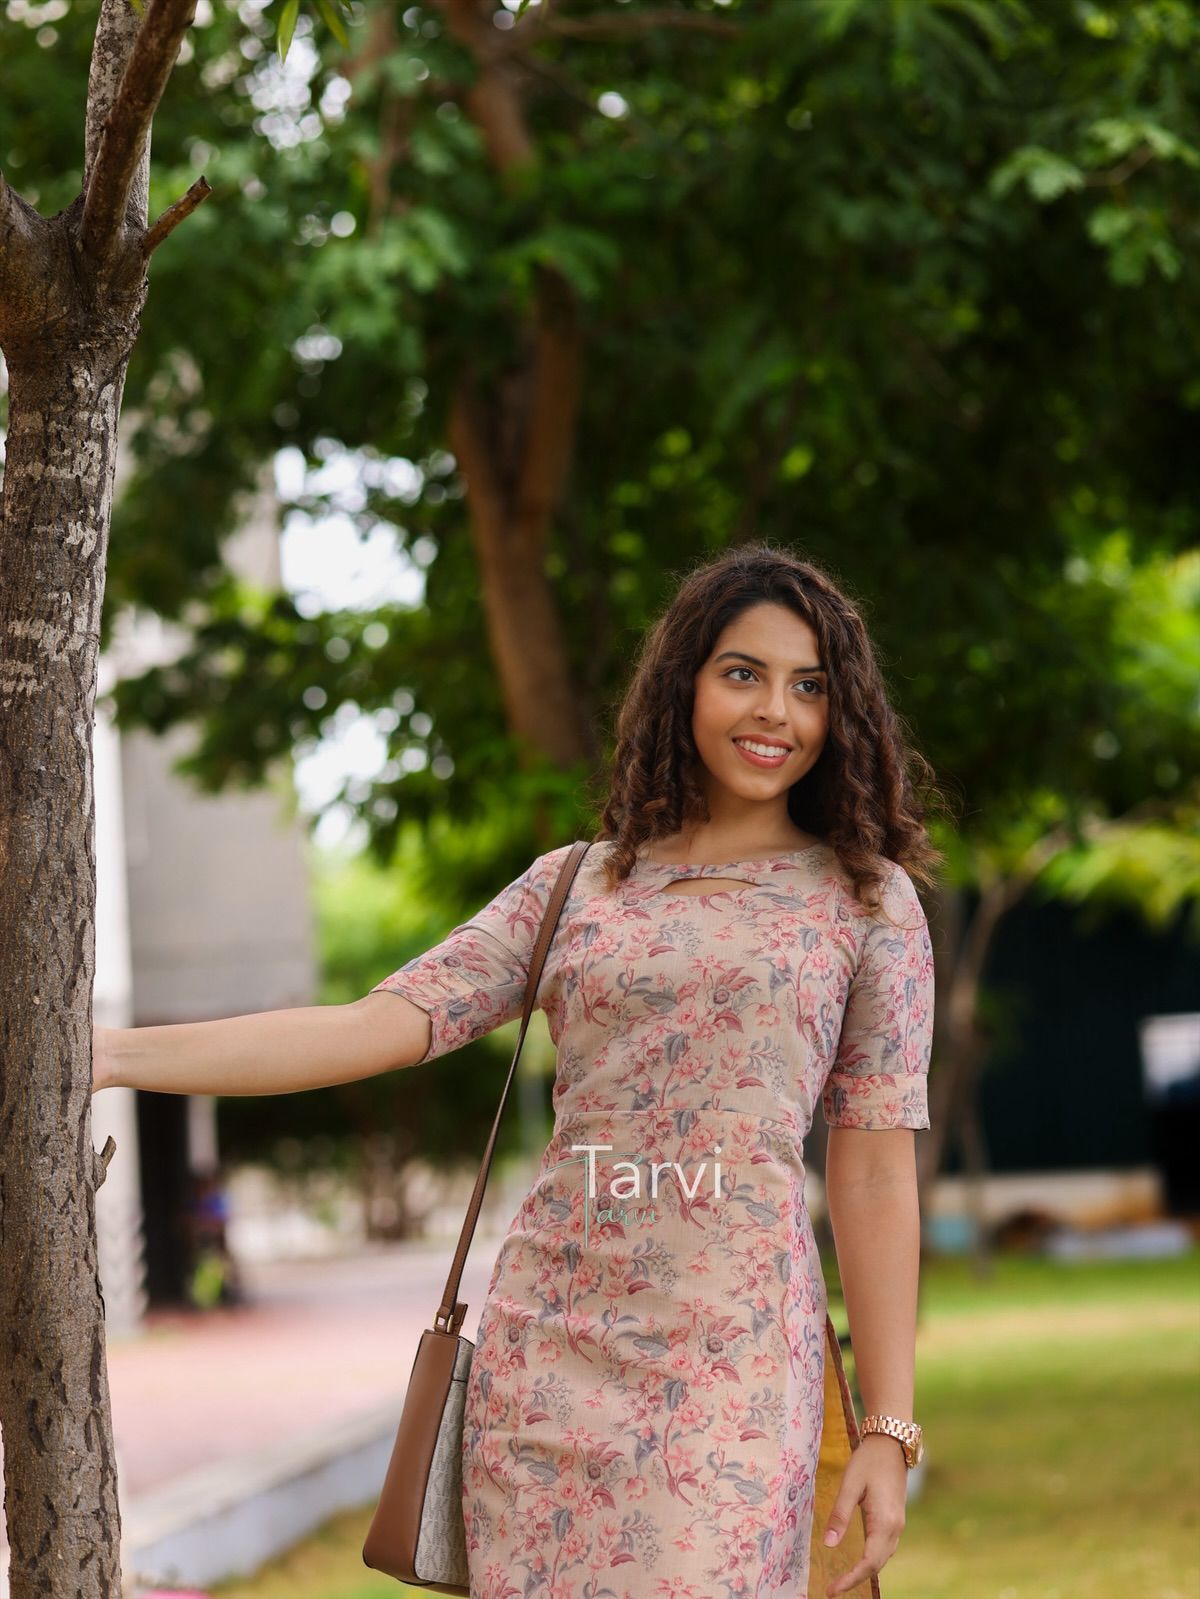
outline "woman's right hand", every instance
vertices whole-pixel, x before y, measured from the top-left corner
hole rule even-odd
[[[92,1039],[92,1094],[103,1088],[119,1085],[116,1073],[114,1045],[118,1029],[94,1025]]]

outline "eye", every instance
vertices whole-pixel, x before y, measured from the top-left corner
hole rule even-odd
[[[812,678],[798,680],[798,685],[806,686],[815,692],[804,693],[801,697],[816,697],[825,691],[820,680]],[[746,666],[736,666],[725,671],[721,675],[725,677],[731,677],[736,673],[743,672],[753,679],[755,675],[753,670]]]

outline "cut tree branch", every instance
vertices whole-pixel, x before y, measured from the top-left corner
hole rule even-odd
[[[0,174],[0,343],[7,336],[15,314],[12,310],[12,302],[27,293],[30,286],[42,280],[42,254],[41,217]]]
[[[183,37],[193,22],[197,0],[146,0],[147,8],[141,23],[129,0],[104,0],[89,88],[84,210],[79,237],[84,250],[100,263],[111,259],[122,239],[132,198],[134,215],[131,222],[139,231],[146,226],[145,203],[141,185],[134,186],[140,163],[146,161],[152,119],[174,66]]]
[[[163,241],[212,191],[205,177],[201,175],[189,188],[183,196],[164,211],[155,223],[142,237],[141,246],[144,255],[148,257]]]

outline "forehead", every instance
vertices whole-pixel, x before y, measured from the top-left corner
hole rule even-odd
[[[815,663],[818,658],[816,637],[810,625],[788,607],[772,603],[763,603],[747,609],[723,628],[714,642],[713,655],[729,649],[743,649],[762,658],[786,657],[789,665],[801,659]]]

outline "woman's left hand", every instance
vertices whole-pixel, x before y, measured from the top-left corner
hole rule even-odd
[[[825,1530],[837,1533],[834,1539],[825,1538],[826,1545],[835,1546],[842,1537],[858,1504],[862,1501],[866,1531],[863,1556],[855,1566],[834,1580],[825,1591],[828,1596],[842,1595],[878,1572],[896,1550],[905,1524],[908,1469],[900,1442],[886,1434],[867,1434],[850,1454]]]

